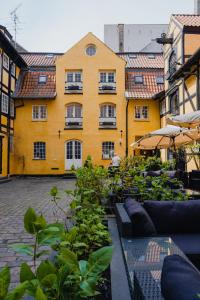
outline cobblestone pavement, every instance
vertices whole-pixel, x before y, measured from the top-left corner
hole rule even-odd
[[[42,212],[49,222],[54,220],[52,209],[51,198],[48,193],[53,185],[59,187],[61,199],[60,203],[63,207],[67,207],[69,203],[69,198],[64,194],[64,190],[69,189],[74,189],[75,184],[75,180],[68,180],[60,178],[27,178],[23,179],[19,178],[14,178],[9,183],[0,184],[0,269],[6,264],[11,267],[11,286],[15,286],[19,279],[19,267],[23,261],[27,261],[31,265],[30,257],[14,252],[9,246],[15,243],[32,243],[32,237],[25,232],[23,226],[23,216],[28,207],[33,207],[38,213]]]

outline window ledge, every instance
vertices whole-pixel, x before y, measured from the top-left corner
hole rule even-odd
[[[117,130],[117,127],[108,127],[104,126],[106,127],[100,127],[97,129],[102,130]]]
[[[116,95],[118,93],[116,91],[112,90],[107,90],[101,91],[103,90],[100,91],[99,89],[98,94],[110,94],[114,95],[112,94]]]
[[[65,91],[64,94],[83,94],[83,91],[77,90],[68,90],[70,91]]]
[[[46,158],[34,158],[31,160],[37,161],[46,160]]]
[[[32,119],[32,122],[47,122],[47,119]]]
[[[83,127],[65,127],[64,130],[83,130]]]
[[[150,120],[148,119],[138,119],[134,118],[134,121],[139,122],[150,122]]]

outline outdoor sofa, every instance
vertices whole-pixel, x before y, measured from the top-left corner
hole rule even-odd
[[[163,264],[161,278],[161,288],[162,294],[165,300],[195,300],[200,299],[199,294],[200,296],[200,273],[194,266],[190,261],[185,258],[175,254],[173,255],[165,256]]]
[[[198,260],[200,253],[200,200],[192,200],[177,202],[179,201],[146,201],[142,204],[129,197],[125,201],[125,203],[117,203],[115,208],[118,227],[121,236],[127,238],[157,236],[164,236],[171,237],[175,243],[194,263],[196,259]]]

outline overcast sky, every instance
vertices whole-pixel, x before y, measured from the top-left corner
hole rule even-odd
[[[35,51],[64,52],[82,37],[89,32],[93,32],[101,39],[103,39],[104,24],[115,24],[119,23],[134,24],[148,24],[157,23],[161,24],[168,23],[171,13],[193,13],[194,7],[194,0],[103,0],[14,0],[0,0],[1,5],[0,14],[0,23],[8,28],[12,34],[14,34],[13,27],[11,20],[10,13],[18,4],[22,4],[17,11],[20,21],[18,28],[17,41],[29,51]]]

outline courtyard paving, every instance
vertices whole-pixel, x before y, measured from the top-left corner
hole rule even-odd
[[[11,269],[11,278],[12,286],[15,286],[19,279],[19,266],[23,261],[27,261],[29,265],[33,265],[29,257],[15,252],[9,246],[15,243],[31,243],[33,238],[24,231],[23,224],[23,217],[28,207],[33,207],[38,213],[42,212],[48,221],[54,221],[51,199],[50,195],[48,194],[52,186],[57,186],[60,191],[61,200],[59,200],[61,206],[67,208],[69,204],[70,200],[63,192],[67,189],[74,189],[75,185],[75,180],[68,180],[60,178],[40,178],[15,178],[11,181],[0,185],[0,269],[7,264]],[[64,218],[64,216],[60,214],[60,218]]]

